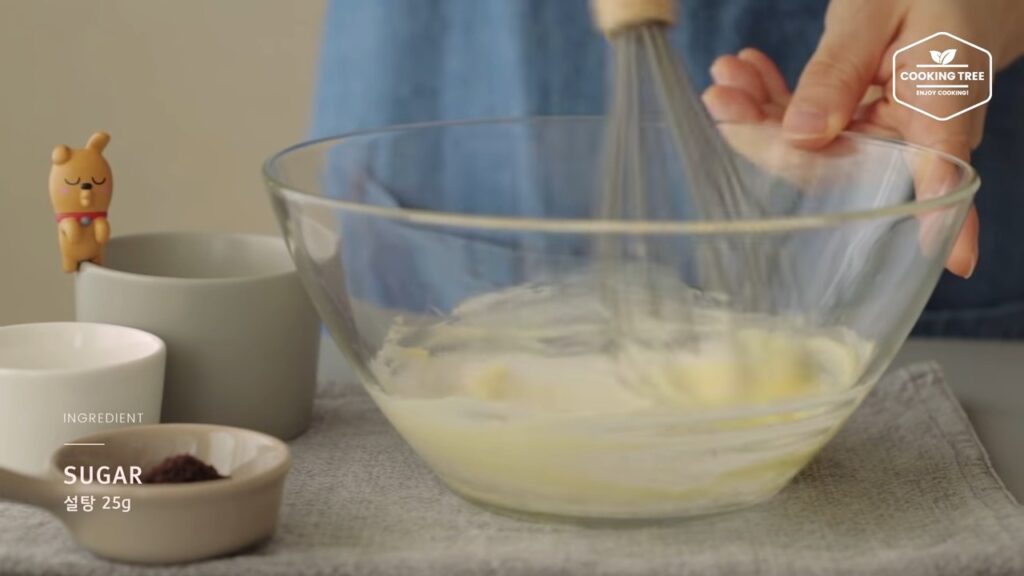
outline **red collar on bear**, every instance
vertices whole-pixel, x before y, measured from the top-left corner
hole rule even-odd
[[[92,220],[99,218],[104,218],[108,215],[106,211],[93,211],[89,212],[71,212],[59,213],[55,216],[58,223],[66,219],[71,218],[78,220],[82,218],[88,218]]]

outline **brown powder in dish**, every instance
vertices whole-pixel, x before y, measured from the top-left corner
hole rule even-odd
[[[179,483],[200,482],[228,478],[219,474],[216,468],[189,454],[181,454],[167,458],[167,459],[142,474],[141,478],[142,484]]]

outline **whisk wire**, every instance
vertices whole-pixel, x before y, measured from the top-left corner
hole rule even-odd
[[[675,58],[661,24],[645,24],[617,31],[612,37],[613,70],[598,218],[607,219],[655,219],[679,216],[669,208],[689,204],[693,217],[718,220],[765,217],[769,212],[753,190],[746,190],[737,156],[706,111],[681,63]],[[645,380],[665,380],[669,368],[646,365],[631,356],[630,347],[639,341],[645,346],[675,346],[679,342],[659,341],[660,336],[643,333],[645,318],[659,319],[665,310],[671,309],[674,336],[698,345],[693,319],[698,290],[664,292],[661,286],[667,271],[676,269],[675,260],[683,256],[664,251],[660,237],[620,235],[608,235],[599,239],[600,295],[609,314],[611,341],[621,360],[622,376],[628,385],[644,385]],[[703,291],[730,297],[729,305],[739,311],[755,312],[764,308],[760,300],[768,288],[770,257],[768,249],[749,241],[716,237],[693,239],[697,278]],[[732,325],[721,327],[734,357],[742,356]],[[672,173],[652,157],[678,163]],[[671,307],[662,302],[663,294],[671,294]],[[739,374],[749,374],[750,367],[739,366]],[[668,139],[646,137],[667,133]],[[683,174],[682,182],[671,174]]]

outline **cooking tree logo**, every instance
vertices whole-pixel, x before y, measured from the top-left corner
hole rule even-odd
[[[939,121],[946,121],[987,103],[992,97],[992,57],[990,51],[949,33],[939,32],[896,51],[893,56],[893,97],[896,102]]]

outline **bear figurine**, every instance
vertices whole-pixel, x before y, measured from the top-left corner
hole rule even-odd
[[[111,137],[106,132],[97,132],[90,137],[84,149],[72,149],[63,145],[56,146],[51,154],[52,165],[49,181],[49,194],[58,225],[58,238],[64,272],[76,272],[81,263],[86,261],[102,265],[104,248],[110,237],[110,227],[107,217],[112,195],[113,183],[111,168],[102,153]]]

